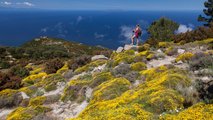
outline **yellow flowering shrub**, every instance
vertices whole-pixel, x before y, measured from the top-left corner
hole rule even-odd
[[[174,44],[175,43],[169,42],[159,42],[158,45],[160,48],[167,48]]]
[[[82,90],[84,86],[88,85],[92,82],[91,81],[85,80],[80,80],[76,79],[78,80],[71,80],[68,84],[64,90],[64,92],[62,96],[61,95],[61,100],[64,101],[73,101],[77,100],[77,102],[80,98],[82,101],[82,96],[83,98],[85,97],[84,94],[81,93],[81,89]]]
[[[7,116],[7,120],[31,120],[36,117],[36,116],[41,115],[51,110],[52,109],[42,106],[33,106],[29,107],[25,107],[27,108],[21,107],[19,107]]]
[[[30,87],[23,87],[19,89],[20,92],[24,92],[25,93],[29,96],[31,96],[36,92],[37,88],[36,86],[32,86]]]
[[[204,52],[204,54],[211,55],[213,55],[213,50],[209,50],[206,52]]]
[[[47,76],[48,75],[44,72],[41,72],[41,73],[33,75],[31,75],[27,77],[22,80],[22,85],[23,83],[25,87],[26,86],[33,85],[33,84],[38,82],[43,79],[43,77]]]
[[[62,68],[56,71],[58,72],[55,73],[59,74],[62,74],[70,69],[69,68],[67,61]]]
[[[121,106],[115,109],[106,108],[105,110],[101,109],[100,109],[96,111],[96,107],[99,107],[97,106],[90,106],[93,108],[89,108],[95,110],[93,111],[89,111],[85,110],[85,112],[84,112],[77,118],[69,119],[72,120],[149,120],[153,119],[153,114],[147,111],[143,110],[140,104],[138,104],[134,103],[136,104],[131,104],[127,106]]]
[[[150,60],[154,58],[155,56],[155,55],[151,53],[152,54],[150,54],[146,57],[148,61],[149,60]]]
[[[104,60],[97,60],[95,61],[94,61],[86,65],[75,70],[75,73],[78,73],[87,72],[91,70],[96,67],[100,66],[106,63],[108,61]]]
[[[43,105],[46,99],[46,96],[37,96],[39,97],[31,98],[29,102],[29,106],[34,106]]]
[[[189,108],[182,111],[176,115],[167,114],[163,116],[160,117],[161,120],[211,120],[213,117],[213,104],[198,103]]]
[[[99,73],[95,75],[94,76],[94,77],[91,84],[89,85],[93,88],[99,85],[104,82],[109,80],[113,78],[113,77],[110,72],[102,72],[100,73]]]
[[[113,66],[116,66],[123,62],[130,64],[130,63],[134,62],[135,54],[134,56],[133,52],[129,51],[125,52],[119,53],[113,56],[115,57],[111,58],[114,60]]]
[[[148,69],[147,68],[146,64],[143,62],[139,62],[131,64],[131,69],[135,71],[140,71]]]
[[[149,50],[150,48],[150,44],[145,43],[145,44],[142,45],[142,46],[145,50]]]
[[[43,71],[43,68],[39,67],[35,69],[31,71],[30,70],[30,75],[34,75],[39,73]]]
[[[194,55],[193,53],[187,52],[182,54],[181,54],[174,60],[177,62],[181,61],[184,62],[185,62],[191,59]]]
[[[140,74],[145,76],[147,81],[150,81],[151,80],[157,76],[158,76],[163,72],[167,70],[168,70],[166,66],[159,66],[161,67],[149,69],[144,71],[141,71]]]
[[[94,103],[98,101],[108,100],[113,99],[121,95],[121,94],[129,89],[130,83],[127,79],[123,78],[116,78],[114,79],[113,79],[109,81],[107,81],[103,83],[97,87],[95,88],[93,96],[91,103]]]
[[[65,80],[61,74],[56,74],[58,73],[54,74],[50,74],[48,75],[43,79],[35,84],[35,85],[39,87],[43,87],[45,90],[46,91],[48,92],[56,89],[57,87],[57,83],[61,82],[65,82]]]
[[[206,39],[201,41],[196,41],[193,43],[197,44],[201,44],[199,45],[206,44],[212,44],[213,42],[213,38],[208,38],[210,39]]]
[[[187,87],[191,84],[190,80],[187,76],[187,72],[175,67],[160,66],[160,67],[147,70],[141,72],[146,78],[146,82],[133,89],[128,90],[119,95],[114,97],[113,95],[118,92],[115,90],[105,93],[105,89],[107,91],[111,89],[111,83],[114,79],[103,83],[97,87],[97,90],[95,89],[92,100],[91,100],[89,105],[78,117],[70,120],[80,120],[101,119],[105,120],[112,119],[128,119],[132,120],[145,119],[154,119],[164,112],[171,111],[178,109],[183,108],[184,98],[174,87],[179,84]],[[108,96],[109,94],[110,97],[105,98],[101,98],[104,96]],[[111,96],[112,94],[113,99],[107,99],[111,97]],[[117,80],[118,84],[122,83]],[[112,85],[113,87],[117,85]],[[120,87],[115,87],[118,88]]]
[[[147,50],[147,51],[140,52],[135,56],[140,56],[141,57],[145,56],[145,57],[149,55],[150,53],[151,52]]]
[[[133,50],[126,50],[125,52],[124,50],[124,54],[133,55],[135,55],[135,51]]]
[[[6,89],[1,91],[0,92],[0,97],[5,96],[6,97],[7,96],[8,97],[13,95],[19,92],[20,91],[10,89]]]
[[[146,44],[142,44],[144,45],[138,47],[138,52],[147,51],[145,50],[150,50],[150,44],[144,43]]]

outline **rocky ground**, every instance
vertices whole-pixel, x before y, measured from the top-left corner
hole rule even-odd
[[[47,75],[41,69],[39,72],[35,72],[23,80],[24,88],[17,90],[5,90],[0,92],[0,120],[26,120],[30,119],[39,120],[50,120],[79,119],[146,119],[182,119],[182,116],[190,114],[187,110],[198,112],[199,116],[195,112],[195,116],[191,116],[192,119],[197,117],[209,119],[213,117],[211,113],[203,111],[196,110],[199,105],[201,110],[204,108],[213,111],[211,100],[212,98],[213,72],[212,66],[208,67],[196,69],[192,69],[192,59],[195,55],[199,54],[206,57],[211,57],[210,61],[212,65],[213,61],[212,59],[213,53],[211,46],[213,39],[209,39],[199,43],[190,43],[182,45],[163,42],[159,44],[158,48],[153,48],[146,44],[142,46],[135,46],[127,45],[123,47],[119,47],[117,51],[114,52],[110,58],[101,55],[92,57],[92,62],[74,71],[68,69],[66,64],[54,74]],[[33,65],[29,65],[34,69],[31,71],[36,71],[37,68]],[[206,63],[194,61],[198,64],[210,64]],[[198,89],[194,84],[201,84]],[[165,100],[159,99],[165,96]],[[156,93],[152,93],[152,91],[156,91]],[[187,111],[182,113],[182,110]]]

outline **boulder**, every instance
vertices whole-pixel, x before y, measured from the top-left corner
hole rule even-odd
[[[97,60],[102,59],[108,60],[108,58],[103,55],[96,55],[92,57],[91,60],[93,61]]]
[[[5,108],[17,106],[22,102],[23,98],[22,94],[18,91],[16,90],[7,89],[0,92],[0,108],[4,108],[5,106]]]
[[[125,45],[124,48],[124,50],[137,50],[137,46],[133,45]]]
[[[116,53],[119,53],[123,51],[125,49],[123,47],[119,47],[116,51]]]

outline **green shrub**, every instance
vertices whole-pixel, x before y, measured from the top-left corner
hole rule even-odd
[[[112,79],[114,77],[110,74],[112,73],[107,72],[104,72],[100,73],[96,75],[95,76],[91,84],[89,85],[93,88],[108,80]]]
[[[177,30],[179,26],[179,24],[167,18],[163,17],[156,21],[154,21],[148,29],[148,33],[150,34],[150,38],[158,41],[172,41],[172,37],[174,34],[175,30]]]
[[[6,89],[20,89],[18,88],[22,87],[21,82],[22,79],[21,78],[17,76],[12,76],[11,74],[5,73],[1,73],[0,71],[0,91]]]
[[[12,107],[17,106],[20,104],[23,99],[20,93],[18,92],[20,91],[10,89],[7,89],[0,91],[0,108],[8,107]]]
[[[83,55],[81,56],[69,61],[68,63],[69,67],[69,69],[72,69],[73,71],[80,67],[84,66],[85,65],[90,62],[91,62],[91,56],[87,55]]]
[[[11,66],[9,62],[5,61],[0,59],[0,69],[7,69]]]
[[[12,74],[20,77],[23,78],[29,75],[29,70],[24,67],[23,67],[19,65],[15,66],[13,66],[10,70],[10,71]]]
[[[190,69],[195,70],[205,69],[205,68],[209,69],[213,69],[213,56],[211,55],[207,55],[203,53],[197,53],[191,58],[190,62],[189,60]]]
[[[58,72],[56,71],[63,67],[64,63],[59,59],[54,59],[52,60],[47,62],[45,66],[45,72],[49,74],[54,73]]]
[[[41,116],[45,116],[45,113],[51,111],[51,109],[47,107],[41,106],[32,106],[28,107],[25,107],[27,108],[21,107],[19,107],[17,108],[7,116],[7,120],[29,120],[36,119],[36,117]]]

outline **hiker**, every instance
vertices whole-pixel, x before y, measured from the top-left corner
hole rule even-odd
[[[137,25],[136,26],[136,27],[133,31],[134,34],[131,39],[132,40],[132,44],[130,45],[134,45],[134,40],[136,37],[137,41],[137,46],[139,43],[139,37],[141,37],[142,33],[142,29],[141,29],[139,24]]]

